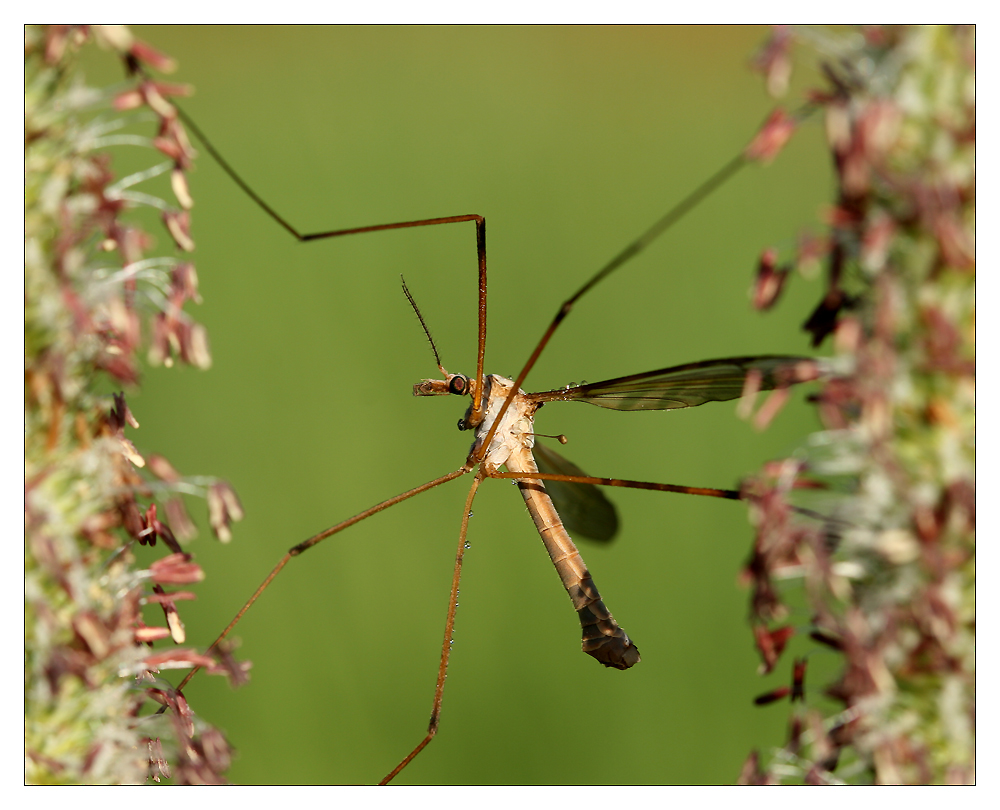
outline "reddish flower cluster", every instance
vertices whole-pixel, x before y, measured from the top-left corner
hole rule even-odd
[[[185,314],[183,305],[199,300],[194,265],[169,258],[145,258],[153,240],[125,218],[131,203],[115,184],[109,155],[94,152],[83,113],[66,92],[77,50],[93,37],[117,53],[137,83],[114,99],[119,112],[142,106],[157,115],[158,132],[150,144],[173,160],[171,183],[180,211],[163,202],[163,220],[179,250],[192,250],[186,174],[194,153],[168,97],[187,93],[185,88],[146,79],[142,65],[166,71],[172,62],[119,27],[53,26],[26,29],[25,357],[26,727],[27,782],[127,782],[140,780],[147,767],[136,750],[148,751],[150,777],[169,775],[182,782],[216,783],[228,764],[228,751],[220,733],[196,723],[182,695],[158,681],[158,669],[197,665],[241,682],[247,670],[222,650],[218,660],[189,649],[152,654],[147,648],[160,638],[183,644],[185,635],[177,604],[195,598],[191,591],[166,589],[198,582],[205,576],[178,541],[193,535],[193,524],[177,494],[164,501],[162,518],[153,496],[182,484],[184,478],[161,456],[144,457],[124,432],[140,427],[120,392],[109,399],[97,393],[104,373],[121,385],[139,384],[138,357],[143,331],[140,300],[163,301],[143,292],[144,275],[170,268],[165,303],[152,315],[150,358],[169,365],[174,357],[203,368],[210,364],[204,329]],[[231,539],[230,523],[243,515],[231,486],[217,480],[206,487],[213,529],[220,538]],[[146,697],[170,708],[174,732],[166,734],[175,762],[167,767],[160,732],[149,738],[141,707]],[[161,539],[169,552],[143,572],[132,569],[131,542],[152,546]],[[146,626],[141,613],[142,604],[159,604],[166,626]],[[122,268],[108,276],[106,255],[115,250]],[[141,690],[130,688],[121,673],[136,675]],[[146,466],[162,483],[152,482],[139,472]],[[101,730],[118,722],[115,733]]]
[[[843,668],[818,696],[804,688],[805,657],[795,658],[791,681],[757,698],[762,706],[788,697],[799,706],[791,718],[789,740],[766,767],[754,751],[739,778],[742,784],[775,783],[787,778],[814,785],[846,780],[884,783],[969,782],[974,781],[974,523],[975,430],[974,279],[975,167],[974,31],[960,28],[874,28],[850,35],[836,65],[821,66],[829,87],[812,94],[811,103],[824,112],[837,182],[837,198],[827,218],[828,236],[804,243],[797,264],[825,259],[826,291],[804,326],[817,346],[830,335],[839,355],[815,402],[826,431],[814,435],[796,460],[773,463],[742,487],[758,534],[743,576],[752,587],[751,620],[764,674],[774,670],[784,650],[801,637],[839,654]],[[775,252],[763,252],[753,299],[760,310],[773,306],[795,263],[779,268]],[[762,70],[787,74],[792,35],[782,28],[759,60]],[[810,615],[787,622],[803,598]],[[803,596],[790,597],[789,582],[802,582]],[[764,145],[781,140],[774,132],[757,140]]]

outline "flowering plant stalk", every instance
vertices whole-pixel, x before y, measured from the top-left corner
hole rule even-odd
[[[224,480],[182,477],[163,457],[139,450],[125,431],[139,427],[120,389],[140,384],[139,352],[148,345],[149,362],[170,365],[175,359],[203,369],[211,365],[205,330],[182,309],[189,300],[199,301],[194,264],[175,255],[147,257],[152,241],[129,217],[136,207],[158,208],[166,230],[181,255],[193,250],[186,178],[194,154],[167,98],[186,89],[149,79],[141,66],[170,71],[172,62],[118,26],[28,26],[25,31],[25,777],[27,783],[136,783],[170,776],[185,783],[219,783],[230,755],[222,734],[198,720],[182,696],[158,676],[161,670],[201,663],[239,679],[245,667],[222,664],[185,647],[153,653],[151,643],[165,638],[180,646],[186,640],[177,605],[195,594],[174,588],[193,584],[204,576],[180,544],[195,531],[179,493],[205,494],[215,534],[227,541],[230,521],[241,517],[240,501]],[[78,51],[96,43],[120,59],[129,77],[121,86],[104,90],[87,88],[77,70]],[[106,147],[119,144],[141,145],[160,158],[146,170],[116,180]],[[169,172],[174,202],[134,189],[138,183]],[[167,553],[145,570],[136,567],[132,544],[157,545]],[[136,118],[153,119],[156,137],[125,134]],[[140,609],[145,604],[160,605],[164,624],[147,627]]]
[[[817,346],[830,337],[837,369],[815,400],[823,429],[807,438],[796,455],[769,464],[744,485],[758,536],[744,574],[752,589],[751,621],[764,672],[772,672],[785,648],[798,648],[789,683],[759,697],[762,704],[790,697],[793,705],[787,743],[765,762],[755,751],[740,776],[743,783],[777,782],[914,784],[975,782],[975,28],[879,27],[841,32],[778,30],[759,58],[770,87],[779,91],[787,84],[792,43],[819,55],[826,86],[810,95],[824,117],[837,188],[822,237],[803,240],[797,255],[784,265],[771,249],[762,257],[754,301],[761,310],[772,305],[794,269],[811,274],[824,262],[827,289],[804,326]],[[836,674],[820,691],[806,684],[806,661]]]

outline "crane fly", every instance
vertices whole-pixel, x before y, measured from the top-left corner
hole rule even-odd
[[[329,537],[383,510],[464,475],[475,473],[465,501],[431,718],[427,735],[380,783],[387,784],[420,753],[437,733],[452,644],[462,566],[473,503],[481,482],[487,478],[513,478],[580,620],[583,651],[607,667],[625,671],[641,661],[637,647],[607,609],[545,486],[546,479],[564,485],[553,492],[573,510],[572,522],[582,534],[610,540],[616,519],[609,503],[592,488],[596,485],[655,490],[738,500],[739,491],[682,486],[589,476],[551,449],[538,453],[546,472],[541,472],[531,450],[535,447],[534,414],[546,402],[577,401],[619,411],[670,410],[735,399],[750,391],[771,390],[818,378],[819,366],[812,358],[780,355],[727,358],[698,362],[527,395],[519,386],[577,300],[666,229],[690,203],[685,200],[606,265],[563,304],[516,380],[484,373],[487,292],[486,221],[481,215],[461,215],[306,234],[297,233],[244,183],[190,118],[180,114],[225,170],[273,217],[302,242],[380,231],[471,222],[475,223],[479,278],[478,365],[474,377],[445,371],[429,331],[424,327],[443,379],[425,379],[413,387],[414,396],[467,396],[472,400],[457,427],[474,431],[475,438],[465,463],[458,469],[380,503],[300,543],[289,550],[211,647],[217,647],[289,561]],[[423,318],[404,283],[404,290],[424,326]],[[193,670],[178,686],[181,691],[197,670]],[[730,164],[719,175],[728,175],[736,164]]]
[[[535,429],[524,430],[522,425],[521,435],[524,440],[521,446],[522,451],[526,450],[539,468],[538,477],[526,478],[524,474],[526,469],[517,470],[521,475],[517,475],[509,468],[504,472],[501,465],[488,476],[484,471],[481,479],[475,478],[479,473],[479,465],[460,474],[451,466],[452,471],[444,477],[451,481],[450,475],[456,478],[463,477],[468,481],[472,479],[477,487],[487,477],[509,477],[520,483],[522,495],[534,493],[540,493],[543,489],[556,498],[556,511],[561,517],[564,523],[570,523],[569,534],[575,537],[580,534],[585,534],[589,531],[598,535],[611,535],[615,533],[607,527],[614,522],[613,514],[605,505],[608,499],[601,500],[595,494],[607,488],[601,485],[613,483],[604,479],[592,479],[587,476],[581,475],[581,470],[549,449],[545,444],[545,440],[528,434],[533,433]],[[606,573],[607,563],[602,564],[591,560],[592,565],[594,565],[594,578],[602,585],[608,606],[614,611],[616,624],[619,620],[627,630],[631,647],[633,650],[636,646],[643,651],[643,661],[639,662],[633,672],[640,673],[643,669],[652,667],[662,671],[663,659],[657,660],[657,656],[650,653],[650,644],[655,649],[657,639],[651,639],[649,631],[643,631],[635,629],[637,621],[635,611],[622,606],[623,602],[627,605],[629,600],[627,595],[621,593],[621,589],[609,584],[609,578]],[[519,368],[503,364],[498,368],[496,363],[498,343],[492,343],[493,348],[490,356],[493,360],[487,365],[484,361],[482,371],[477,367],[478,361],[478,356],[475,363],[471,362],[464,364],[469,380],[469,391],[460,395],[467,397],[462,409],[471,402],[474,406],[478,400],[479,409],[483,413],[485,423],[489,425],[489,420],[485,418],[489,411],[491,395],[503,387],[505,379],[516,384],[519,376]],[[485,529],[483,516],[488,511],[479,503],[475,517],[469,520],[468,516],[473,510],[471,506],[463,510],[462,520],[456,511],[452,516],[442,515],[442,524],[444,528],[434,530],[424,526],[411,526],[409,536],[415,541],[419,538],[428,537],[428,545],[431,537],[439,533],[445,533],[452,534],[452,538],[448,540],[449,547],[454,541],[454,531],[464,532],[466,538],[476,542],[476,538],[484,536],[481,532]],[[564,411],[571,411],[578,406],[560,405],[559,401],[572,401],[572,397],[567,395],[568,388],[554,388],[549,392],[540,393],[552,393],[551,397],[545,401],[540,416],[555,415]],[[609,693],[617,691],[630,689],[632,684],[637,682],[633,673],[618,673],[613,667],[608,669],[604,687]],[[330,433],[334,434],[351,432],[344,429],[345,425],[340,416],[340,412],[335,406],[331,406],[330,411],[331,419],[321,425],[317,424],[313,426],[314,433]],[[317,641],[320,645],[336,648],[340,651],[342,638],[330,628],[325,621],[315,628]],[[542,637],[534,636],[533,641],[542,644],[550,643],[560,646],[574,645],[579,642],[572,638],[578,630],[571,633],[567,627],[564,633],[558,634],[547,633]],[[312,597],[317,604],[321,603],[328,599],[328,604],[335,605],[339,600],[341,604],[350,597],[344,593],[343,585],[331,585],[333,592],[324,597],[323,593],[317,593]],[[593,386],[597,384],[588,384],[589,388],[584,386],[570,386],[574,389],[581,389],[577,392],[582,395],[574,401],[600,406],[602,398],[596,396],[598,392]],[[638,366],[628,362],[625,352],[626,347],[622,347],[622,358],[618,367],[610,367],[605,370],[610,373],[618,373],[645,368],[652,368],[656,365],[657,361]],[[468,626],[469,636],[461,636],[455,648],[456,656],[456,661],[465,661],[462,657],[470,648],[469,642],[473,632],[480,633],[479,629],[474,629],[470,621]],[[407,271],[407,276],[423,306],[428,306],[426,300],[434,301],[433,297],[425,299],[426,292],[422,288],[424,280],[419,277],[415,278],[411,275],[414,271]],[[491,267],[491,276],[495,289],[490,292],[499,293],[501,300],[507,283],[505,272],[498,273],[495,267]],[[318,685],[323,683],[326,672],[318,672],[311,669],[307,666],[299,667],[303,678],[315,683],[321,691],[322,687]],[[474,434],[474,441],[482,445],[486,438],[481,432],[482,421],[478,426],[473,424],[478,414],[472,413],[466,420],[470,429],[468,434]],[[338,458],[334,463],[338,474],[350,476],[355,466],[355,462],[349,458]],[[570,448],[564,451],[560,447],[560,452],[579,459],[580,452],[576,447],[581,440],[580,432],[568,431],[571,438]],[[353,659],[351,664],[361,671],[369,669],[371,665],[367,662],[368,653],[361,657],[353,650],[343,657]],[[589,462],[583,464],[587,471],[602,474],[618,474],[622,471]],[[338,359],[332,351],[328,362],[326,354],[321,354],[317,361],[321,360],[329,365],[329,373],[333,375],[338,374],[341,366],[336,362]],[[303,494],[303,500],[310,500],[318,502],[323,506],[328,496],[319,491],[317,486],[317,491],[311,491]],[[710,355],[720,356],[729,352],[725,347],[720,351],[713,351],[711,355],[707,352],[702,353],[695,347],[691,352],[684,352],[688,358]],[[581,660],[580,667],[592,668],[599,673],[604,674],[605,668],[591,662],[577,653]],[[473,594],[471,586],[468,594],[463,595],[463,609],[467,613],[472,608]],[[564,373],[568,376],[588,372],[588,365],[581,361],[572,372],[568,370]],[[401,452],[400,457],[391,461],[387,460],[383,462],[386,466],[400,467],[404,466],[405,453]],[[379,542],[385,546],[387,556],[396,542],[395,538],[391,536],[386,536]],[[269,619],[266,614],[267,604],[262,611],[259,607],[252,612],[251,616],[261,616],[254,621],[268,621]],[[491,239],[496,240],[496,233],[500,232],[496,219],[491,213]],[[450,368],[453,362],[450,358],[451,353],[448,345],[442,342],[441,347],[445,350],[445,364]],[[447,482],[438,479],[416,489],[424,493],[434,485],[439,485]],[[337,510],[344,514],[350,514],[355,510],[351,508],[344,509],[343,505],[332,507],[327,503],[324,508],[328,510],[332,508]],[[332,695],[324,695],[324,699],[328,702],[333,703],[346,702],[340,699],[341,695],[339,693]],[[299,276],[294,276],[291,271],[285,271],[285,278],[295,285],[300,285]],[[355,240],[361,240],[366,246],[380,241],[375,237],[354,237]],[[744,347],[753,344],[735,343],[731,354],[738,354],[745,351]],[[521,390],[522,386],[527,390],[533,390],[522,383],[512,386],[515,398],[521,396],[516,392]],[[622,516],[628,530],[635,524],[630,521],[630,512],[625,512]],[[275,434],[275,443],[281,451],[282,439],[282,433],[279,429]],[[475,344],[470,341],[470,346],[476,344],[477,352],[486,350],[478,348],[481,346],[485,347],[485,335]],[[402,491],[405,486],[410,486],[412,482],[406,482],[401,486],[388,484],[394,488],[389,491]],[[384,403],[385,399],[380,388],[374,398],[378,400],[377,405]],[[445,327],[439,325],[447,319],[432,319],[436,331]],[[271,475],[276,479],[281,477],[285,474],[282,468],[277,468]],[[519,655],[530,655],[527,648],[520,647],[523,639],[518,642]],[[463,225],[454,225],[450,227],[463,231],[467,228],[472,229],[471,223]],[[554,379],[546,385],[536,387],[547,387],[565,381],[565,376],[561,379]],[[738,397],[743,388],[741,382],[732,397],[717,397],[721,399]],[[605,403],[604,407],[624,411],[626,408],[614,408],[608,404],[613,400],[604,396]],[[370,645],[372,634],[371,630],[367,630],[364,635],[366,645]],[[449,382],[451,378],[446,374],[434,375],[439,377],[439,382]],[[491,243],[490,255],[492,263],[498,260],[494,257],[495,243]],[[540,401],[536,402],[531,400],[531,394],[526,394],[528,405],[538,405]],[[335,566],[332,572],[334,577],[339,577],[341,572],[336,569],[346,566]],[[659,361],[659,365],[668,365],[671,356],[665,356],[665,360]],[[430,587],[418,582],[411,585],[418,589]],[[449,719],[447,729],[450,733],[454,727],[450,724],[456,722],[457,720]],[[267,465],[271,460],[266,454],[261,460],[262,464]],[[674,195],[664,186],[663,194],[668,198]],[[252,500],[248,504],[251,516],[255,514]],[[731,493],[723,497],[735,497],[732,490],[718,490],[724,492]],[[371,510],[367,510],[358,517],[371,515],[375,512]],[[576,478],[576,481],[560,480],[560,474],[564,477]],[[246,652],[249,658],[256,658],[254,651],[250,650]],[[488,372],[497,372],[500,371],[509,376],[503,377],[495,373],[491,376]],[[565,485],[561,495],[555,495],[560,485]],[[221,371],[222,363],[221,358],[217,355],[217,365]],[[292,502],[286,496],[281,503],[290,505]],[[574,666],[571,655],[567,660],[567,666]],[[262,669],[266,662],[258,660],[258,669]],[[434,232],[447,230],[443,228],[427,228]],[[530,440],[534,440],[534,447],[524,447]],[[614,421],[617,417],[610,417],[605,411],[604,418]],[[582,512],[585,516],[580,518],[569,516]],[[473,392],[479,392],[480,395],[477,400],[472,398]],[[594,398],[588,399],[584,396],[588,393],[595,394]],[[443,596],[443,591],[440,598],[431,594],[433,603]],[[457,676],[465,673],[459,673],[455,676],[456,686],[461,679]],[[478,285],[485,291],[485,279]],[[538,334],[527,336],[533,340],[537,340]],[[623,422],[633,417],[623,414]],[[735,468],[734,473],[746,468],[742,466]],[[635,482],[624,482],[616,482],[620,486]],[[507,410],[516,406],[513,399]],[[330,191],[331,196],[337,196],[340,192]],[[664,177],[664,182],[671,183],[670,177]],[[393,506],[400,501],[391,499],[393,503],[387,505]],[[478,560],[483,558],[477,555],[469,559]],[[462,413],[458,412],[452,418],[452,422]],[[459,599],[449,599],[449,604],[453,604]],[[529,323],[526,333],[532,331],[532,327]],[[377,499],[378,493],[368,502],[370,503]],[[283,630],[284,634],[290,634],[290,628]],[[461,630],[467,626],[463,623],[469,620],[464,618]],[[422,713],[423,709],[422,703],[417,707]],[[446,716],[450,718],[454,717],[454,711]],[[304,549],[299,549],[295,556],[301,554]],[[203,96],[206,91],[202,88],[199,92]],[[301,397],[296,391],[294,400]],[[458,392],[449,391],[449,394],[458,395]],[[546,429],[544,425],[537,429],[543,431]],[[581,270],[580,279],[586,278]],[[359,521],[352,519],[351,526]],[[182,56],[180,64],[184,65],[184,57]],[[414,736],[417,736],[418,729],[414,729]],[[469,271],[468,275],[471,279],[474,275]],[[215,334],[215,340],[219,341],[219,335]],[[467,464],[469,456],[465,456],[464,460]],[[292,687],[289,691],[296,691],[297,687]],[[438,741],[432,749],[441,745]],[[687,359],[682,355],[677,360]],[[400,385],[395,383],[395,388],[400,389]],[[496,437],[489,439],[489,443],[493,442]],[[454,689],[449,688],[450,694],[454,693]],[[570,622],[567,611],[566,622]],[[410,621],[409,615],[403,623]],[[449,697],[449,701],[454,701],[455,697]],[[443,738],[447,738],[449,734],[442,734]],[[400,590],[410,587],[409,583]],[[400,752],[400,756],[405,753],[407,749]],[[519,515],[514,515],[514,518],[521,519]],[[255,679],[256,682],[262,675],[258,675]],[[280,542],[278,538],[274,538],[274,542]],[[419,737],[412,742],[420,742]],[[482,292],[482,298],[485,299],[485,292]],[[255,709],[254,714],[262,713]],[[496,318],[494,314],[494,327],[496,324]],[[331,307],[338,302],[332,301]],[[491,307],[495,309],[495,305],[491,302]],[[406,382],[412,384],[412,378]],[[398,273],[391,273],[394,278]],[[271,447],[271,442],[268,442],[267,447]],[[457,464],[462,459],[455,459]],[[525,527],[532,525],[525,522]],[[597,552],[598,557],[604,552]],[[344,283],[348,281],[345,274]],[[564,429],[558,426],[557,431]],[[369,587],[366,581],[363,586]],[[629,680],[629,684],[625,684],[625,680]],[[527,463],[527,458],[521,459]],[[483,548],[478,552],[483,554]],[[322,562],[317,558],[316,563]],[[418,209],[414,213],[421,213]],[[373,217],[371,221],[378,221]],[[248,239],[252,235],[247,233]],[[389,383],[385,383],[386,390]],[[375,506],[382,506],[381,502]],[[625,553],[623,549],[618,553]],[[421,376],[418,372],[415,377]],[[564,600],[566,597],[557,597]],[[514,642],[513,638],[507,641]],[[624,679],[619,682],[615,679]],[[664,476],[668,481],[670,477]],[[633,540],[630,535],[629,542]],[[368,391],[374,391],[370,387]],[[374,520],[368,523],[374,524]],[[457,524],[451,527],[451,523]],[[663,542],[657,539],[657,543]],[[244,633],[250,633],[247,629]],[[427,684],[429,692],[430,684]],[[197,239],[198,230],[195,234]],[[470,236],[468,242],[472,241]],[[595,261],[595,265],[600,263]],[[325,374],[328,369],[324,369]],[[598,416],[595,411],[594,416]],[[546,575],[551,577],[551,573]],[[398,723],[402,727],[403,723]],[[393,533],[397,532],[394,528]],[[680,352],[671,352],[675,354]],[[436,213],[432,211],[428,213]],[[635,540],[639,540],[638,536]]]

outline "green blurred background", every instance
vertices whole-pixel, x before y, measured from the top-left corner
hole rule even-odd
[[[490,284],[487,371],[514,376],[563,299],[616,252],[743,147],[773,105],[746,63],[766,31],[742,28],[153,28],[135,33],[180,61],[172,80],[196,86],[185,107],[257,191],[303,231],[475,212],[487,216]],[[195,255],[205,304],[189,309],[209,329],[214,365],[211,371],[150,369],[129,404],[143,427],[132,435],[142,452],[163,452],[184,474],[214,474],[232,481],[248,513],[228,547],[203,534],[191,547],[209,577],[183,612],[193,644],[207,645],[290,545],[369,506],[459,466],[471,439],[454,428],[465,402],[412,398],[411,385],[437,373],[425,339],[399,287],[403,273],[451,371],[474,372],[476,263],[473,225],[462,224],[298,245],[260,213],[204,153],[192,178]],[[487,481],[475,504],[443,718],[437,740],[396,780],[401,783],[732,783],[750,749],[783,742],[787,707],[754,708],[752,697],[788,680],[784,670],[760,680],[737,574],[753,537],[743,508],[736,503],[638,491],[613,491],[624,529],[611,548],[580,547],[607,603],[642,651],[642,664],[627,672],[607,670],[580,652],[578,621],[512,484]],[[293,561],[238,628],[240,655],[253,660],[252,681],[237,692],[220,679],[200,677],[186,691],[195,710],[223,729],[239,753],[230,778],[241,783],[372,782],[382,777],[422,738],[430,711],[455,546],[467,481],[448,484],[368,520]],[[648,250],[582,300],[527,381],[530,391],[727,355],[809,351],[799,326],[819,291],[800,279],[773,314],[752,312],[747,296],[759,251],[772,244],[788,251],[830,192],[818,125],[810,124],[772,168],[750,167]],[[592,474],[727,488],[764,461],[789,451],[814,421],[800,394],[769,431],[757,435],[728,402],[684,412],[620,413],[567,402],[544,408],[537,429],[570,437],[562,452]],[[106,61],[94,59],[93,79],[113,79]]]

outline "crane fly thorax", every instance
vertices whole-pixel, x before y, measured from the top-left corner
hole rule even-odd
[[[491,439],[483,458],[488,467],[496,469],[505,464],[512,453],[530,449],[534,446],[533,417],[538,405],[528,400],[524,391],[518,390]],[[471,452],[478,455],[482,450],[482,444],[494,424],[503,405],[514,386],[513,380],[497,375],[488,375],[485,379],[483,398],[486,407],[484,419],[476,428],[476,437]],[[471,405],[466,419],[472,410]]]
[[[530,451],[534,445],[533,416],[540,404],[528,400],[524,391],[519,390],[504,414],[500,424],[491,439],[487,452],[482,453],[482,445],[494,424],[501,409],[514,385],[514,381],[499,375],[487,375],[484,379],[482,395],[479,401],[482,420],[477,424],[472,423],[474,407],[476,400],[476,381],[461,374],[449,374],[442,369],[446,376],[444,380],[425,379],[413,387],[414,396],[468,395],[472,400],[463,418],[457,423],[460,430],[474,429],[476,438],[470,450],[470,456],[475,455],[494,469],[504,465],[514,452]]]

